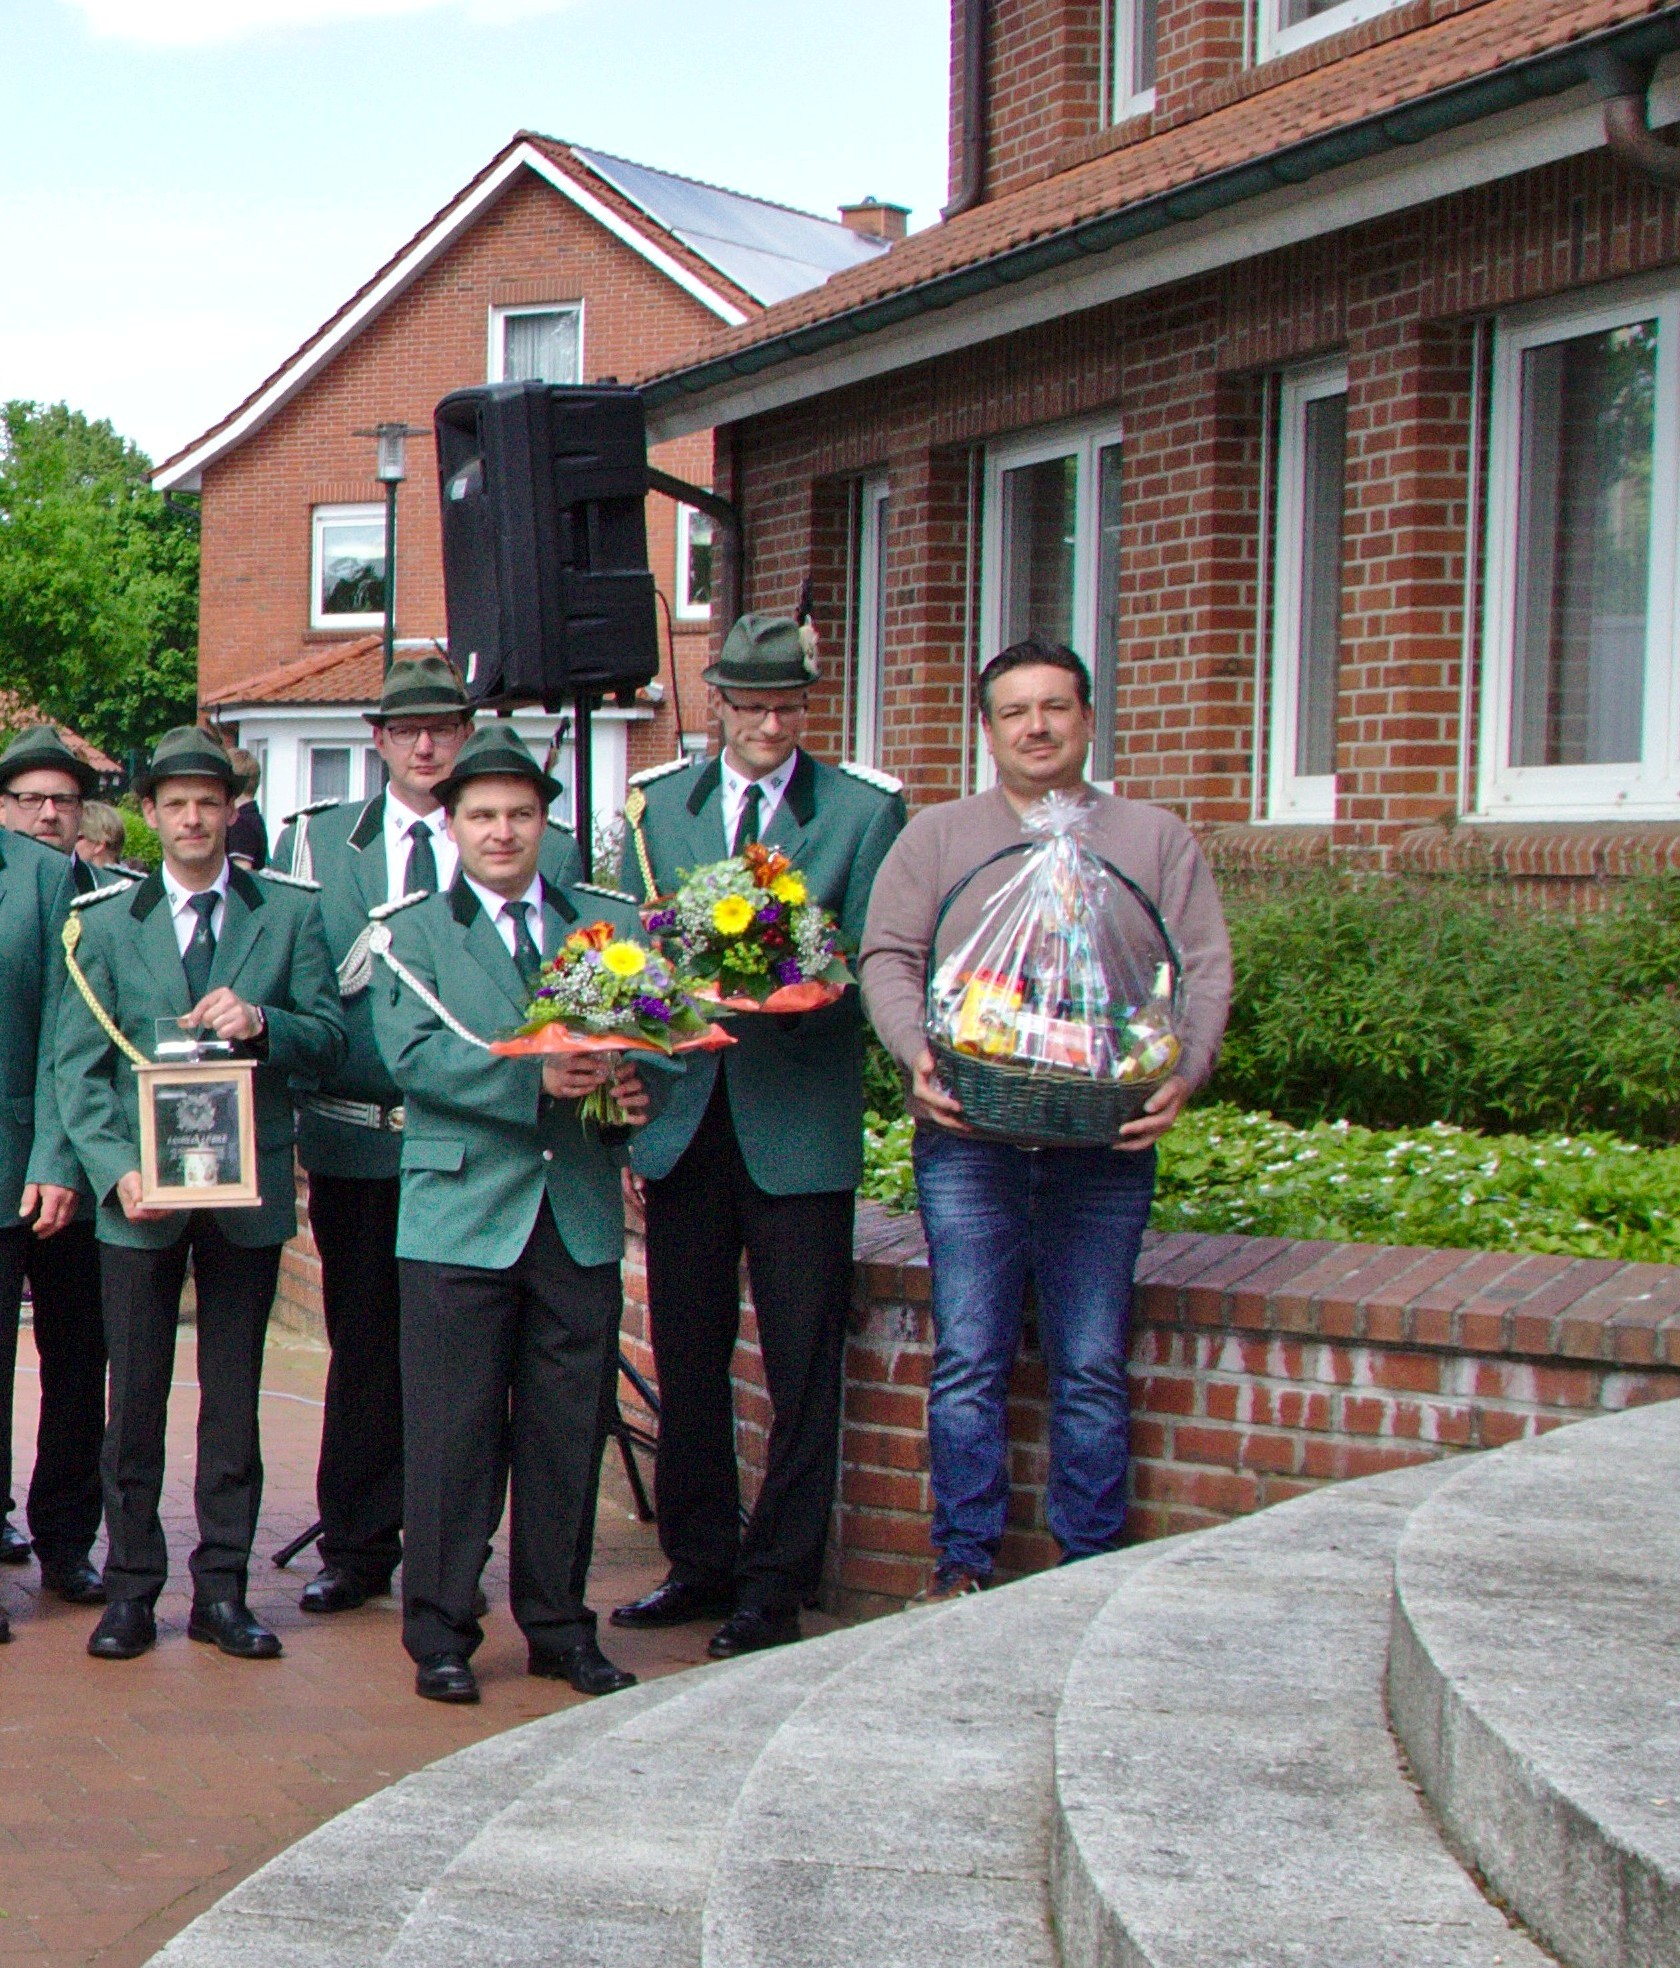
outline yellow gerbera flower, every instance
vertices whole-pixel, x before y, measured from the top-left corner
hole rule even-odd
[[[731,895],[723,898],[715,905],[712,914],[713,925],[722,935],[733,936],[745,931],[754,919],[755,911],[752,904],[744,897]]]
[[[771,893],[779,901],[788,906],[799,906],[807,901],[807,888],[801,877],[790,872],[777,877],[771,884]]]
[[[601,960],[604,967],[617,978],[625,979],[636,976],[645,969],[646,955],[643,949],[635,943],[627,941],[615,941],[605,946],[601,953]]]

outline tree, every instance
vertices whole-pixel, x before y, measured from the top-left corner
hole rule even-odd
[[[104,421],[93,421],[68,407],[13,400],[0,407],[0,683],[120,758],[195,715],[199,530],[197,507],[166,500],[149,487],[150,460]]]

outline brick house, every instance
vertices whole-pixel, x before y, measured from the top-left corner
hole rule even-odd
[[[262,807],[272,829],[301,803],[374,791],[379,767],[360,714],[379,692],[385,546],[383,490],[375,478],[371,425],[402,420],[429,431],[434,404],[452,388],[529,376],[562,383],[625,376],[670,359],[709,327],[744,325],[774,303],[879,255],[901,214],[868,200],[839,221],[819,218],[534,134],[520,133],[271,376],[227,416],[156,470],[157,488],[202,493],[200,704],[265,761]],[[695,731],[710,614],[710,521],[657,495],[649,498],[649,555],[665,602],[688,728]],[[411,441],[399,500],[395,615],[398,646],[429,647],[446,636],[434,446],[424,436]],[[609,707],[596,719],[595,766],[600,808],[617,809],[627,770],[672,754],[678,742],[667,663],[657,690],[632,709]],[[708,482],[712,445],[703,428],[659,444],[652,462],[693,484]],[[546,743],[555,720],[520,713],[527,736]]]
[[[978,663],[1031,627],[1071,642],[1092,660],[1101,724],[1094,774],[1185,814],[1228,864],[1337,851],[1391,866],[1485,862],[1514,873],[1596,872],[1670,856],[1680,831],[1680,297],[1680,155],[1649,130],[1680,115],[1680,8],[1636,0],[953,0],[949,205],[944,222],[645,373],[652,433],[665,442],[714,428],[716,486],[740,507],[745,605],[788,605],[809,573],[830,655],[815,741],[903,776],[919,802],[958,794],[985,774],[970,683]]]

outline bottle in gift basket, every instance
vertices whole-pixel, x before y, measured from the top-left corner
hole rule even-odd
[[[1083,842],[1090,810],[1074,796],[1055,793],[1029,810],[1022,822],[1032,839],[1004,849],[956,884],[939,906],[928,988],[928,1038],[943,1077],[976,1131],[1025,1144],[1070,1145],[1111,1141],[1170,1073],[1181,1051],[1177,1030],[1181,966],[1157,907],[1139,886]],[[943,956],[940,939],[956,905],[977,879],[1018,857],[1021,863],[981,902],[977,924]]]

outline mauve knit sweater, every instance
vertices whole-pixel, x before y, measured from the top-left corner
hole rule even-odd
[[[912,818],[884,859],[873,886],[858,967],[865,1007],[879,1037],[900,1064],[908,1068],[924,1048],[926,966],[939,903],[956,882],[1004,846],[1032,839],[1000,786],[982,794],[925,808]],[[1157,904],[1184,966],[1183,1052],[1177,1070],[1195,1088],[1206,1082],[1216,1062],[1229,1006],[1231,975],[1229,943],[1214,879],[1185,823],[1161,808],[1087,789],[1094,811],[1084,841],[1128,876]],[[1010,858],[960,896],[941,934],[942,955],[971,933],[989,896],[1020,869],[1020,857]]]

